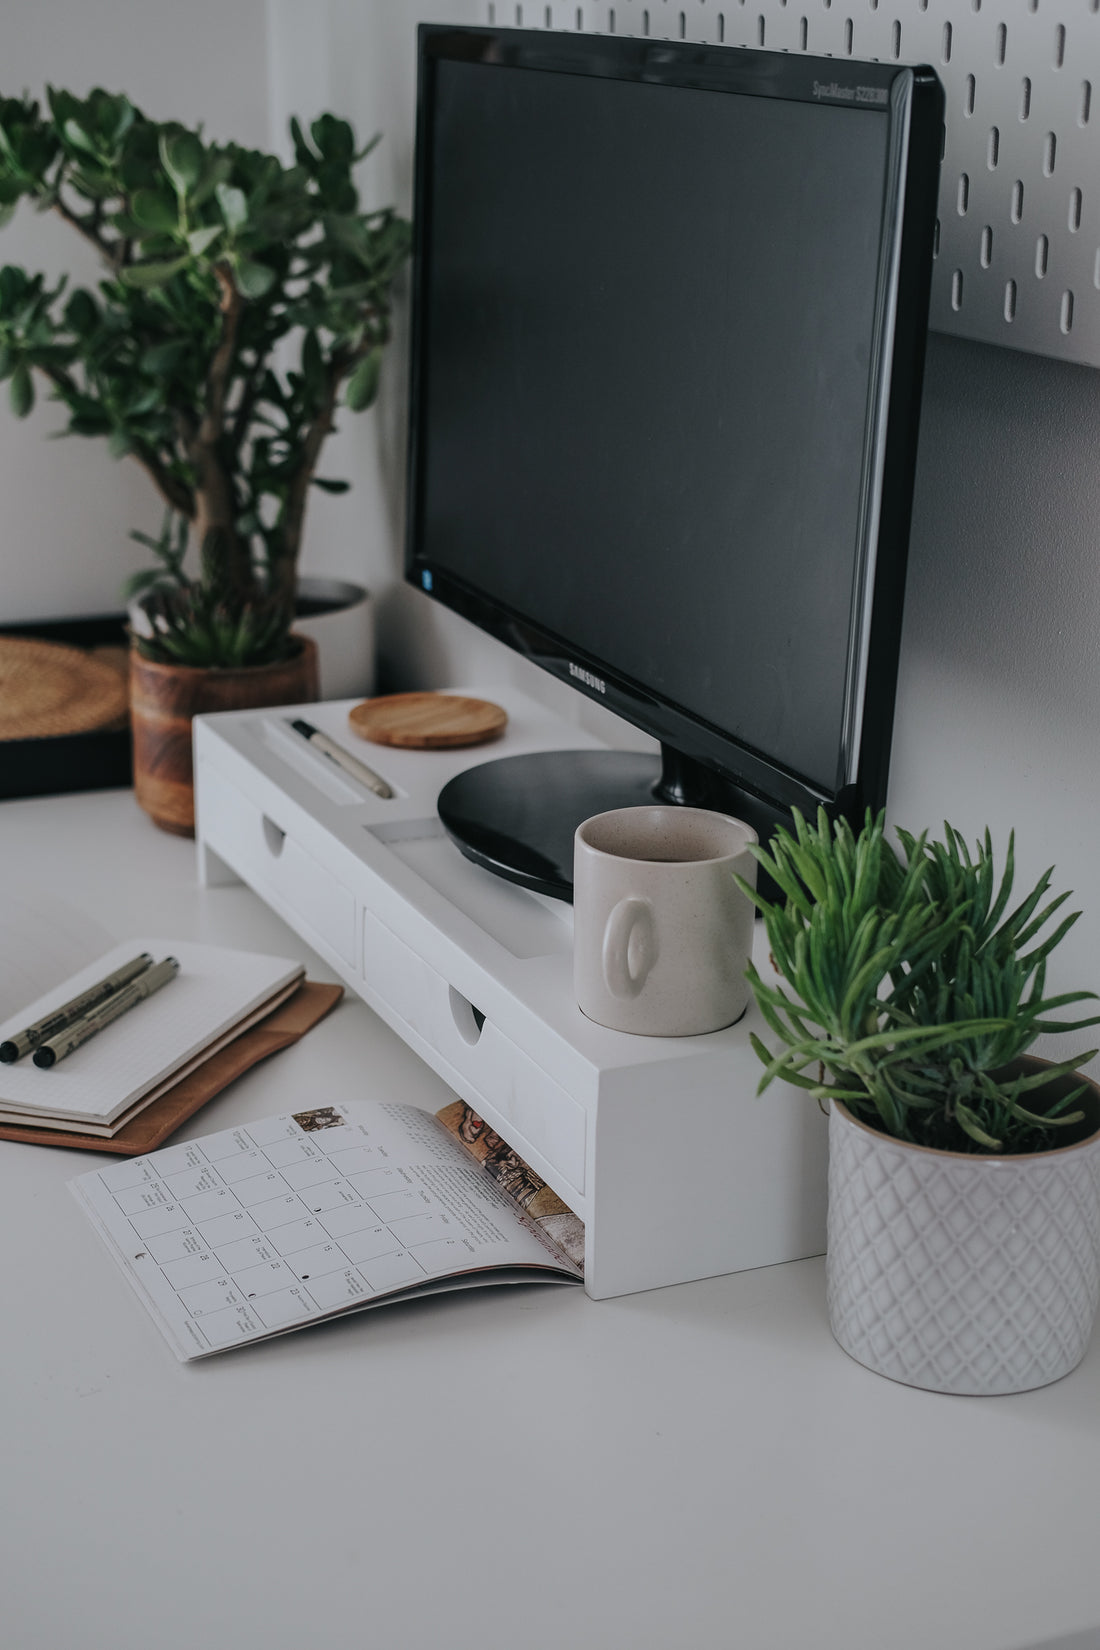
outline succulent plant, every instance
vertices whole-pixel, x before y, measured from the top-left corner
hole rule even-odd
[[[287,652],[307,496],[311,486],[342,493],[348,484],[317,475],[319,457],[341,401],[354,412],[372,403],[391,327],[392,286],[408,255],[409,225],[392,209],[362,212],[352,170],[372,146],[358,150],[351,125],[327,113],[314,120],[307,136],[293,120],[294,164],[230,143],[206,142],[200,129],[148,119],[127,97],[96,90],[84,99],[49,88],[46,112],[28,98],[0,98],[0,226],[9,220],[23,197],[58,214],[101,255],[106,273],[95,292],[8,265],[0,269],[0,379],[8,379],[12,411],[24,418],[34,406],[37,374],[68,411],[67,433],[105,438],[114,457],[131,456],[146,470],[169,512],[161,538],[151,541],[161,566],[134,582],[138,588],[169,587],[170,647],[162,631],[138,645],[152,656],[201,663],[261,663]],[[195,576],[185,573],[174,517],[201,560]]]
[[[989,830],[971,853],[959,831],[946,824],[942,842],[898,830],[899,854],[886,839],[884,818],[869,815],[858,834],[843,820],[831,823],[822,809],[815,827],[795,813],[793,834],[780,828],[768,849],[752,850],[782,896],[771,901],[740,884],[763,914],[772,960],[783,984],[771,984],[752,966],[748,974],[757,1003],[779,1046],[773,1050],[754,1034],[752,1043],[765,1068],[759,1089],[780,1077],[820,1098],[840,1099],[856,1118],[902,1141],[956,1151],[1016,1154],[1058,1145],[1058,1131],[1082,1117],[1073,1107],[1081,1087],[1047,1107],[1042,1093],[1054,1076],[1074,1072],[1098,1051],[1090,1050],[1027,1075],[1015,1064],[1042,1033],[1067,1032],[1100,1023],[1100,1016],[1061,1020],[1058,1012],[1097,993],[1077,990],[1044,997],[1047,960],[1081,913],[1057,916],[1069,893],[1046,899],[1053,871],[1046,871],[1026,898],[1009,911],[1015,869],[1012,835],[999,876]]]

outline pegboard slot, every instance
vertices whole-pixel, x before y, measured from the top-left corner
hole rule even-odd
[[[945,84],[946,108],[931,325],[944,332],[1100,366],[1100,207],[1092,180],[1100,175],[1100,134],[1091,118],[1093,87],[1100,76],[1100,0],[1072,7],[1064,0],[938,0],[711,0],[614,0],[614,4],[507,0],[471,0],[464,21],[568,29],[806,53],[845,60],[930,63]],[[1062,299],[1036,271],[1039,237],[1046,237],[1045,269],[1055,274]]]

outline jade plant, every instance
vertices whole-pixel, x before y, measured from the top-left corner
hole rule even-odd
[[[50,88],[44,110],[29,98],[0,98],[0,226],[9,221],[22,198],[57,214],[99,254],[106,271],[94,292],[9,265],[0,269],[0,378],[8,380],[12,410],[22,418],[33,408],[37,376],[69,415],[65,433],[104,437],[114,457],[131,456],[145,470],[166,508],[160,536],[132,535],[155,551],[159,566],[131,582],[153,613],[154,636],[137,644],[149,657],[197,665],[262,664],[288,655],[306,502],[311,486],[342,493],[349,484],[318,475],[318,459],[340,403],[357,412],[375,400],[384,348],[391,334],[392,286],[408,255],[409,225],[392,209],[362,211],[352,172],[364,155],[348,122],[324,113],[305,131],[291,120],[294,163],[146,116],[126,97],[94,89],[86,99]]]
[[[1051,870],[1011,909],[1015,838],[1011,836],[999,875],[988,829],[972,853],[960,833],[946,824],[942,841],[897,830],[900,853],[887,841],[883,816],[869,815],[858,834],[843,819],[831,824],[822,809],[815,827],[796,812],[793,833],[780,828],[768,848],[753,851],[780,891],[771,900],[740,884],[763,914],[772,961],[783,983],[772,984],[750,965],[751,988],[778,1047],[770,1048],[754,1033],[752,1043],[764,1066],[760,1091],[780,1077],[819,1098],[841,1100],[855,1118],[890,1136],[922,1146],[973,1153],[1012,1154],[1049,1149],[1084,1115],[1075,1105],[1085,1086],[1072,1087],[1052,1105],[1044,1094],[1053,1078],[1074,1073],[1098,1051],[1090,1050],[1030,1073],[1015,1064],[1042,1033],[1074,1031],[1100,1022],[1100,1016],[1066,1021],[1060,1011],[1097,993],[1077,990],[1044,997],[1047,960],[1081,913],[1059,914],[1069,893],[1048,898]]]

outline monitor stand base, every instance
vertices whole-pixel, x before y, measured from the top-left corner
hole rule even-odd
[[[617,808],[661,804],[707,807],[750,820],[764,839],[769,832],[753,819],[742,798],[703,767],[664,745],[660,756],[613,750],[552,750],[491,760],[458,774],[439,792],[438,813],[446,832],[468,859],[513,882],[555,898],[572,902],[574,834],[579,823],[594,815]]]

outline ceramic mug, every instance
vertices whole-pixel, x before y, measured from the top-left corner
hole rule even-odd
[[[748,848],[759,839],[749,824],[725,815],[690,807],[654,805],[614,810],[584,820],[575,833],[574,876],[574,985],[577,1004],[589,1018],[612,1029],[657,1036],[695,1035],[727,1027],[743,1015],[750,995],[745,973],[752,947],[753,907],[732,879],[735,872],[755,887],[756,863]]]

